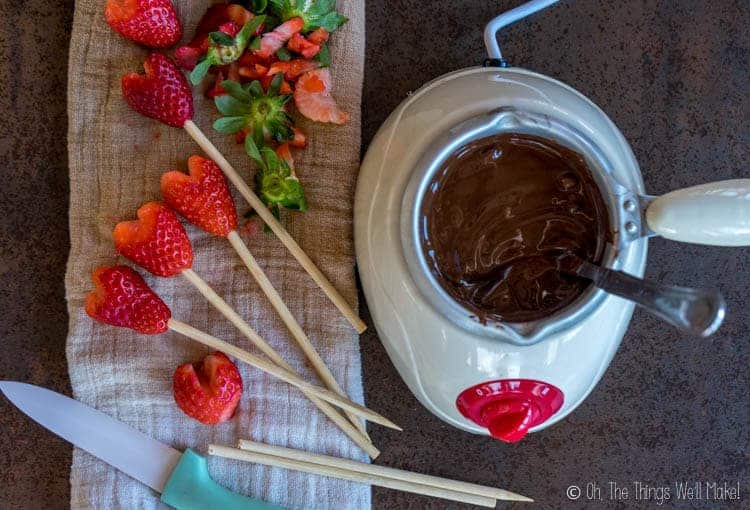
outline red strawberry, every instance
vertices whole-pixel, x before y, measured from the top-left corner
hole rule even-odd
[[[315,44],[320,45],[328,40],[330,35],[328,31],[321,27],[308,34],[306,37],[308,41]]]
[[[294,171],[294,161],[290,149],[290,143],[283,143],[277,147],[275,151],[278,157],[286,161],[290,168],[293,173]]]
[[[254,53],[262,58],[269,59],[296,33],[300,32],[305,24],[302,18],[296,17],[288,20],[277,27],[272,31],[262,35],[260,48]]]
[[[212,87],[206,90],[205,95],[207,98],[212,99],[218,96],[226,95],[226,92],[221,85],[221,84],[224,79],[223,74],[220,70],[216,76],[214,84]]]
[[[295,103],[300,113],[309,119],[321,122],[328,122],[336,124],[345,124],[351,116],[338,107],[330,92],[332,87],[330,71],[326,68],[306,72],[298,79],[294,94]]]
[[[205,424],[212,425],[227,421],[233,416],[238,406],[243,389],[241,376],[237,368],[227,356],[219,351],[207,356],[201,361],[183,364],[176,369],[173,380],[173,390],[175,402],[185,414]]]
[[[286,47],[291,51],[302,55],[304,58],[309,60],[315,57],[319,52],[321,48],[320,44],[316,44],[311,42],[299,33],[295,33],[289,40]]]
[[[273,63],[268,70],[267,74],[270,76],[280,73],[284,73],[285,79],[291,81],[293,81],[306,72],[319,68],[321,64],[318,62],[301,59],[295,59],[288,61],[281,61]]]
[[[116,251],[153,274],[159,276],[167,277],[176,275],[192,266],[193,256],[191,244],[183,227],[175,213],[164,204],[157,202],[149,202],[140,207],[137,213],[138,220],[121,222],[116,225],[113,234]]]
[[[292,128],[294,135],[293,139],[289,143],[292,147],[299,148],[305,148],[307,144],[306,135],[300,130],[293,126]]]
[[[242,27],[233,21],[228,22],[224,23],[219,27],[219,31],[220,31],[232,37],[233,37],[238,33],[241,28]]]
[[[189,158],[188,162],[189,176],[180,171],[171,171],[162,175],[161,182],[161,189],[165,202],[189,221],[206,231],[219,236],[225,236],[237,228],[237,216],[234,202],[231,196],[223,174],[214,161],[195,155]]]
[[[171,316],[171,312],[167,306],[148,286],[142,277],[130,267],[122,265],[110,267],[100,267],[93,272],[92,277],[95,287],[87,296],[85,304],[85,309],[88,315],[96,320],[115,326],[127,327],[144,334],[157,334],[168,330],[167,322]]]
[[[194,47],[189,45],[187,46],[181,46],[174,51],[174,58],[178,65],[184,69],[191,70],[195,67],[199,58],[206,53],[206,50],[199,47]]]
[[[179,19],[170,0],[107,0],[105,8],[105,19],[110,26],[125,37],[137,43],[154,48],[169,48],[178,42],[182,34],[182,30]]]
[[[238,4],[230,4],[226,6],[226,12],[228,17],[235,23],[241,27],[245,25],[248,21],[252,20],[256,16],[242,6]]]
[[[173,127],[183,127],[186,121],[193,118],[193,102],[192,93],[185,77],[170,58],[160,53],[151,53],[143,64],[146,74],[130,73],[123,76],[122,81],[122,89],[125,100],[134,110],[148,117],[153,118]]]

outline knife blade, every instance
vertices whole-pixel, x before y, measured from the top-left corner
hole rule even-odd
[[[32,419],[62,438],[113,466],[135,479],[162,493],[161,501],[181,510],[208,510],[216,508],[259,510],[280,510],[279,507],[234,493],[210,480],[205,459],[188,448],[184,453],[164,444],[109,416],[80,402],[50,390],[29,384],[12,381],[0,381],[0,389],[12,403]]]

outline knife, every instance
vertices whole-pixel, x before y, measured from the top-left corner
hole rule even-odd
[[[151,438],[127,425],[75,400],[50,390],[29,384],[11,381],[0,381],[0,389],[12,403],[32,419],[64,439],[113,466],[160,493],[162,502],[180,510],[210,510],[218,508],[232,510],[280,510],[280,507],[237,494],[217,484],[210,478],[205,458],[189,449],[182,452]]]

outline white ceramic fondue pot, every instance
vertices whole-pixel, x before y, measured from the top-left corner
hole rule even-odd
[[[481,323],[440,288],[425,265],[420,243],[419,206],[431,176],[451,154],[467,143],[499,132],[521,132],[545,137],[581,153],[594,175],[608,208],[615,237],[601,265],[642,277],[645,269],[648,236],[657,235],[676,240],[714,245],[750,245],[750,179],[720,182],[678,191],[657,198],[646,196],[640,169],[626,140],[609,118],[591,101],[567,85],[544,75],[506,65],[501,56],[496,37],[496,30],[555,2],[536,0],[502,15],[489,23],[484,35],[489,54],[486,66],[459,70],[435,79],[409,96],[387,119],[371,143],[361,168],[355,198],[355,246],[363,288],[378,333],[398,372],[421,403],[437,416],[458,428],[512,442],[559,421],[578,406],[600,379],[621,341],[633,312],[634,304],[592,287],[573,304],[543,320],[523,324]]]

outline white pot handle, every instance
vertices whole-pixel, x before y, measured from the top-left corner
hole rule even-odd
[[[750,179],[739,179],[709,183],[670,192],[653,200],[648,206],[645,212],[647,225],[654,233],[670,240],[700,244],[722,246],[750,246]]]

